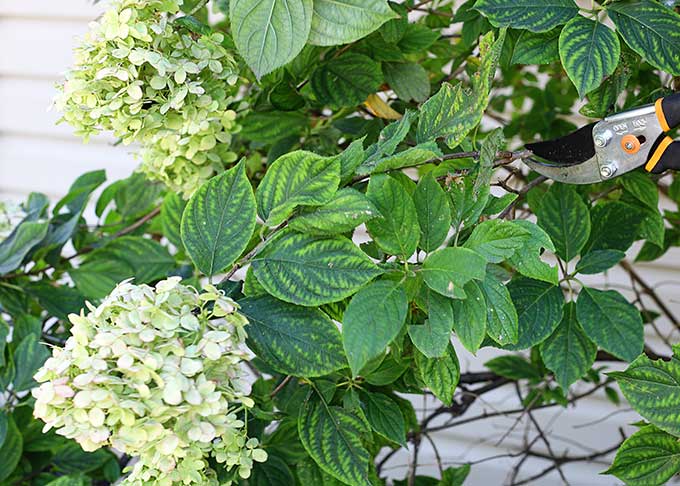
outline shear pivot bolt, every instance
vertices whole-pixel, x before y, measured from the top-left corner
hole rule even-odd
[[[602,148],[608,145],[613,136],[612,132],[609,130],[605,130],[605,131],[594,136],[594,142],[597,147]]]
[[[596,145],[599,147],[602,147],[606,146],[606,140],[604,137],[600,136],[596,136],[594,140]]]
[[[600,173],[602,177],[602,178],[606,179],[610,178],[615,174],[617,170],[617,166],[614,164],[606,164],[608,165],[603,165],[600,169]]]

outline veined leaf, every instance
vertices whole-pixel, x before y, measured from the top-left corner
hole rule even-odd
[[[476,226],[472,233],[463,247],[473,250],[486,258],[489,263],[499,263],[513,256],[517,250],[523,249],[532,235],[529,231],[510,221],[496,219],[485,221]]]
[[[230,0],[230,15],[231,31],[236,45],[239,51],[258,78],[291,61],[304,47],[311,29],[313,0]]]
[[[284,138],[299,135],[303,132],[304,128],[309,124],[309,120],[300,112],[265,111],[261,112],[256,111],[252,111],[245,116],[242,121],[243,129],[239,134],[248,140],[263,143],[269,145]]]
[[[511,62],[514,64],[549,64],[559,59],[559,38],[561,29],[557,28],[543,33],[536,33],[526,30],[522,31],[515,45]]]
[[[591,342],[578,322],[576,316],[576,307],[574,303],[566,303],[564,311],[563,319],[551,336],[542,343],[540,349],[543,360],[547,368],[553,372],[557,381],[565,392],[571,384],[575,382],[588,372],[594,362],[597,351],[597,346]]]
[[[393,255],[399,255],[405,258],[410,257],[415,252],[419,238],[418,218],[413,200],[404,187],[397,180],[385,175],[371,177],[367,192],[367,196],[382,215],[367,222],[366,226],[369,233],[378,245],[387,253]]]
[[[351,188],[344,188],[337,192],[329,202],[321,206],[304,211],[289,222],[288,227],[297,231],[314,235],[330,235],[346,233],[353,230],[361,224],[379,215],[378,210],[365,195]]]
[[[518,270],[520,274],[533,279],[540,280],[557,285],[559,280],[558,271],[556,265],[552,267],[541,259],[541,254],[544,249],[554,252],[555,248],[547,233],[540,227],[536,224],[527,220],[517,220],[513,222],[531,233],[531,236],[526,243],[524,248],[520,251],[515,252],[507,261]]]
[[[620,262],[625,256],[625,252],[618,250],[595,250],[586,254],[581,258],[576,266],[576,272],[583,274],[599,274],[609,269]]]
[[[308,152],[299,150],[284,155],[275,161],[267,172],[257,190],[258,215],[270,226],[276,226],[285,220],[298,205],[310,206],[321,205],[329,202],[337,190],[340,180],[340,159],[333,157],[324,157]]]
[[[38,339],[34,334],[30,334],[21,341],[14,352],[14,360],[16,367],[16,373],[14,379],[14,389],[17,393],[35,387],[37,383],[33,380],[33,376],[48,358],[51,355],[46,346],[40,343]]]
[[[542,342],[551,335],[559,324],[563,316],[564,297],[560,288],[546,282],[521,277],[512,280],[507,286],[518,314],[519,329],[517,342],[506,346],[507,349],[520,350],[529,348]]]
[[[639,171],[634,171],[626,174],[620,179],[625,191],[654,211],[658,211],[659,197],[658,187],[654,180],[649,177],[647,173]]]
[[[619,201],[612,201],[595,205],[590,212],[590,218],[592,222],[590,238],[584,249],[583,253],[598,250],[614,249],[615,250],[626,251],[637,238],[640,226],[645,216],[645,212],[639,208]],[[611,228],[626,228],[626,231],[611,231]]]
[[[419,246],[426,252],[434,251],[443,243],[447,236],[451,226],[451,212],[447,196],[443,189],[431,173],[427,173],[419,182],[413,195],[418,221],[420,228],[420,241]]]
[[[248,483],[253,486],[287,486],[295,483],[295,479],[288,465],[279,457],[270,454],[266,462],[262,463],[254,463],[253,472],[252,476]]]
[[[510,2],[505,0],[480,0],[474,5],[476,9],[486,16],[495,27],[511,27],[517,29],[525,29],[535,32],[543,32],[565,23],[578,14],[578,7],[573,0],[515,0]]]
[[[164,199],[161,209],[160,218],[164,236],[176,247],[180,250],[184,248],[181,238],[181,219],[187,203],[182,197],[177,194],[169,192]]]
[[[353,42],[365,36],[378,29],[385,22],[398,16],[390,8],[386,0],[314,0],[311,30],[309,37],[309,43],[321,46],[332,46]]]
[[[488,103],[489,94],[505,38],[505,30],[501,30],[499,37],[494,41],[494,35],[491,31],[480,40],[480,63],[478,71],[471,78],[472,83],[471,92],[467,92],[460,83],[454,87],[447,83],[443,84],[440,91],[423,104],[418,124],[417,137],[418,142],[425,142],[444,137],[448,146],[453,148],[460,144],[471,130],[481,121],[484,112]]]
[[[255,276],[268,293],[282,300],[304,306],[315,306],[340,300],[352,294],[382,272],[362,251],[346,238],[320,238],[288,231],[284,231],[275,237],[252,262]]]
[[[491,360],[485,363],[486,367],[497,375],[514,380],[526,379],[536,381],[541,380],[543,377],[539,370],[531,363],[521,356],[513,355],[502,355]]]
[[[404,418],[400,409],[396,402],[386,395],[381,393],[365,392],[361,394],[361,400],[364,405],[364,410],[368,421],[374,431],[387,439],[406,447],[406,428]]]
[[[677,438],[658,428],[653,425],[646,425],[625,440],[618,450],[612,466],[604,473],[613,475],[623,481],[629,486],[663,486],[675,475],[680,471],[680,443]]]
[[[566,24],[559,37],[559,52],[562,63],[569,77],[575,86],[581,98],[598,87],[602,84],[603,79],[613,73],[619,61],[621,48],[617,35],[608,27],[600,22],[591,20],[581,16],[576,16]]]
[[[479,349],[486,335],[487,321],[487,304],[485,296],[478,282],[472,281],[465,285],[464,290],[467,296],[467,299],[457,299],[452,302],[454,314],[453,326],[457,336],[465,348],[472,353],[476,353]],[[491,313],[491,306],[488,310]]]
[[[366,424],[356,416],[340,407],[327,405],[317,394],[312,394],[301,408],[298,423],[298,431],[302,444],[313,459],[324,471],[345,483],[360,486],[370,486],[372,482],[368,478],[368,464],[370,457],[368,452],[362,444],[361,437],[366,431]]]
[[[451,344],[449,344],[445,355],[439,358],[429,358],[418,352],[415,353],[416,362],[421,379],[434,395],[446,405],[451,405],[454,393],[460,377],[460,368],[457,356],[455,350]]]
[[[507,287],[503,282],[494,277],[491,273],[487,272],[486,277],[480,286],[487,306],[486,310],[487,314],[486,326],[488,335],[496,342],[502,345],[517,343],[518,339],[518,314]]]
[[[394,63],[384,63],[382,67],[386,82],[387,82],[401,100],[407,102],[412,100],[418,102],[424,101],[429,97],[430,91],[430,83],[428,73],[421,65],[414,63]]]
[[[310,377],[323,376],[346,366],[341,337],[335,325],[324,313],[317,309],[300,307],[279,301],[269,296],[254,297],[239,301],[241,312],[250,320],[247,328],[249,343],[258,356],[279,372],[295,376]]]
[[[428,358],[434,358],[443,356],[450,341],[451,329],[454,319],[452,303],[453,301],[427,288],[421,288],[423,304],[429,316],[422,325],[409,325],[408,332],[411,340],[418,350]]]
[[[624,360],[631,361],[642,352],[644,343],[643,332],[643,323],[639,311],[619,293],[613,290],[603,291],[584,287],[579,294],[576,307],[577,319],[590,339],[603,349]]]
[[[475,192],[476,181],[470,177],[466,177],[461,181],[452,183],[449,187],[449,196],[451,201],[452,219],[452,225],[459,231],[463,228],[469,228],[476,224],[485,207],[489,197],[489,184],[484,184]]]
[[[568,262],[577,256],[588,240],[591,226],[588,207],[575,190],[571,186],[556,183],[552,185],[548,192],[543,198],[539,207],[536,211],[539,225],[547,232],[555,246],[557,255]]]
[[[680,433],[680,420],[678,414],[680,407],[680,361],[678,357],[678,349],[675,345],[673,349],[674,355],[670,361],[652,360],[645,355],[638,356],[624,372],[612,372],[608,374],[616,379],[624,395],[632,407],[644,418],[661,429],[677,437]]]
[[[607,5],[607,12],[626,43],[638,54],[652,65],[673,75],[680,75],[680,15],[658,3],[648,0],[644,0],[636,2],[617,2]]]
[[[0,244],[0,275],[5,274],[19,267],[25,256],[29,253],[32,248],[43,240],[47,234],[48,226],[48,222],[38,222],[24,221],[4,240]]]
[[[253,233],[256,222],[256,207],[252,188],[245,172],[245,163],[240,163],[235,167],[208,181],[191,197],[183,213],[181,229],[182,240],[187,252],[202,273],[211,276],[223,270],[234,262],[245,249]]]
[[[8,419],[7,430],[4,443],[0,445],[0,481],[3,481],[12,475],[22,456],[23,446],[23,440],[22,435],[11,415]]]
[[[399,333],[404,324],[408,308],[408,301],[405,291],[398,283],[389,281],[380,281],[372,284],[359,291],[351,300],[344,314],[342,331],[344,347],[353,374],[355,377],[370,360],[380,355]]]
[[[382,173],[399,169],[421,165],[426,162],[437,158],[443,155],[435,142],[426,142],[407,149],[389,156],[381,158],[372,157],[366,161],[357,169],[356,173],[360,175]]]
[[[311,75],[310,82],[312,90],[319,101],[334,107],[350,106],[360,104],[371,94],[376,92],[383,80],[381,69],[379,64],[369,57],[362,54],[352,53],[347,53],[339,57],[330,59],[319,66]]]
[[[426,284],[433,290],[447,297],[456,298],[466,298],[463,287],[471,280],[484,280],[486,272],[486,261],[483,256],[471,250],[464,248],[453,248],[449,247],[438,250],[430,254],[425,260],[420,271]]]

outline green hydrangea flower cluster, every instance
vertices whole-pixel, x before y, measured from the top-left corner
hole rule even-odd
[[[247,439],[245,422],[236,414],[253,406],[240,364],[249,358],[244,348],[246,320],[234,302],[213,286],[206,286],[202,293],[180,283],[180,277],[172,277],[152,287],[123,282],[97,307],[88,304],[89,312],[69,316],[72,325],[71,334],[63,348],[57,348],[34,377],[41,385],[32,391],[35,400],[34,415],[46,423],[44,431],[55,428],[59,434],[74,439],[88,452],[107,445],[139,458],[123,484],[127,486],[219,485],[215,471],[208,466],[209,456],[244,478],[249,477],[254,461],[266,461],[267,453],[259,448],[257,439]]]
[[[17,225],[26,217],[26,213],[21,205],[8,201],[0,201],[0,242],[9,236]]]
[[[234,58],[223,46],[224,36],[220,33],[198,35],[172,21],[179,10],[183,0],[115,0],[111,8],[91,28],[75,51],[74,67],[68,72],[55,101],[56,108],[63,112],[61,120],[75,127],[77,133],[87,141],[89,137],[102,131],[110,131],[125,144],[136,143],[140,145],[141,169],[150,179],[162,181],[172,190],[188,197],[205,181],[238,157],[229,148],[233,134],[239,131],[235,111],[228,109],[237,90],[238,77]]]

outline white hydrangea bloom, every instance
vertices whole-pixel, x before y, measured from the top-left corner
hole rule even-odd
[[[75,62],[64,83],[58,87],[61,92],[55,101],[56,107],[63,112],[62,120],[74,126],[77,133],[86,139],[102,130],[111,131],[126,144],[137,142],[141,144],[141,169],[150,179],[162,181],[171,189],[188,197],[206,180],[223,169],[225,163],[236,161],[236,155],[229,150],[232,134],[238,131],[235,112],[228,108],[236,91],[237,74],[235,60],[223,46],[224,36],[220,33],[198,35],[175,23],[173,19],[180,11],[182,0],[113,0],[111,8],[91,28],[75,51]]]
[[[0,201],[0,241],[1,241],[7,238],[18,224],[25,218],[26,213],[20,205],[9,201]]]
[[[249,477],[253,461],[266,461],[266,453],[257,447],[257,440],[246,438],[245,424],[236,414],[253,406],[240,364],[249,357],[244,349],[246,318],[238,312],[238,306],[213,286],[207,286],[202,293],[180,283],[180,277],[172,277],[152,287],[123,282],[97,307],[88,304],[89,312],[69,316],[72,325],[71,334],[63,348],[57,348],[34,377],[41,385],[32,392],[36,400],[34,414],[46,423],[44,431],[54,428],[61,435],[74,439],[88,452],[107,445],[139,458],[125,482],[127,486],[167,486],[183,484],[218,485],[214,472],[208,466],[207,458],[212,457],[218,462],[237,469],[240,477]]]

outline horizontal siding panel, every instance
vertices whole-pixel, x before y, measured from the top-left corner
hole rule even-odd
[[[86,32],[88,23],[81,21],[70,21],[56,22],[45,19],[5,18],[0,17],[0,45],[5,46],[0,60],[0,77],[43,78],[60,79],[72,60],[72,48],[75,44],[75,38]],[[7,48],[7,46],[22,46],[19,48]]]
[[[65,194],[75,178],[85,172],[102,168],[106,169],[109,181],[127,177],[137,165],[130,153],[130,147],[115,147],[103,144],[82,144],[76,141],[49,140],[30,137],[6,136],[0,135],[0,194],[9,193],[22,193],[27,194],[32,191],[39,191],[55,197]]]
[[[77,19],[86,22],[100,14],[106,7],[106,1],[102,1],[96,4],[91,0],[0,0],[0,16],[4,16],[40,18],[47,18],[54,22],[57,22],[64,19]]]

